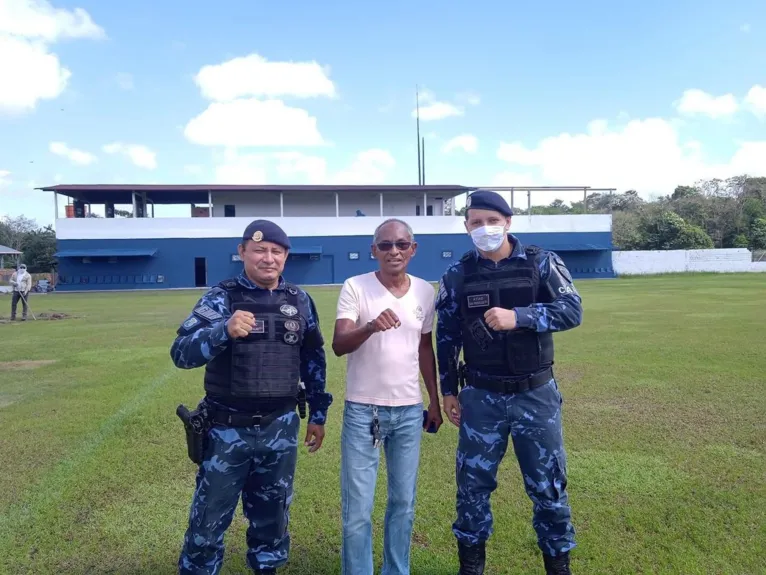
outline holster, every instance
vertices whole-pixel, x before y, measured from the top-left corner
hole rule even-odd
[[[184,424],[187,446],[187,452],[191,461],[196,464],[200,464],[204,458],[204,454],[208,441],[207,437],[210,426],[207,415],[207,412],[203,409],[196,409],[191,412],[182,404],[177,407],[176,413]]]

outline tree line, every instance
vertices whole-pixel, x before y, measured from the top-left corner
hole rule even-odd
[[[745,175],[725,179],[700,180],[695,186],[679,186],[670,194],[648,201],[641,198],[634,189],[621,193],[594,193],[583,200],[567,204],[558,198],[546,206],[532,206],[530,210],[514,208],[514,214],[551,215],[576,214],[611,214],[613,218],[613,245],[617,250],[655,250],[733,248],[748,248],[752,250],[766,250],[766,178],[752,178]],[[464,208],[456,213],[463,216]]]

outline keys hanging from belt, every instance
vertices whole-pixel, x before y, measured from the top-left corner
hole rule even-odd
[[[373,420],[371,426],[371,434],[373,438],[373,448],[377,449],[381,445],[380,423],[379,423],[377,407],[373,405]]]

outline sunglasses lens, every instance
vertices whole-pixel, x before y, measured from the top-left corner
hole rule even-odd
[[[377,244],[377,248],[382,251],[390,251],[392,248],[394,244],[390,242],[381,242]]]

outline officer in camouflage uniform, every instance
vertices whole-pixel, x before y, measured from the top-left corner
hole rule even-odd
[[[572,329],[582,323],[581,299],[563,262],[555,253],[523,244],[509,232],[512,212],[505,200],[495,192],[479,190],[468,197],[465,225],[477,249],[468,252],[442,276],[437,297],[437,350],[444,412],[460,431],[456,458],[457,516],[452,528],[457,541],[461,575],[478,575],[484,572],[485,544],[494,529],[489,497],[497,487],[497,472],[511,439],[527,493],[533,504],[533,524],[548,575],[569,575],[569,553],[575,546],[567,493],[566,457],[563,442],[561,418],[562,399],[552,369],[554,356],[553,333]],[[457,363],[462,346],[465,365]]]
[[[205,366],[204,386],[206,393],[198,408],[210,421],[179,564],[180,574],[218,574],[223,564],[224,534],[231,522],[241,492],[244,516],[249,520],[247,562],[255,573],[273,573],[288,560],[290,541],[288,529],[300,420],[295,408],[302,391],[298,382],[303,381],[310,414],[305,442],[311,453],[322,447],[326,415],[333,398],[325,391],[326,363],[318,315],[312,298],[304,291],[281,278],[290,243],[284,231],[271,221],[256,220],[247,227],[238,250],[245,269],[238,277],[220,282],[203,296],[179,328],[170,353],[176,367],[187,369]]]

